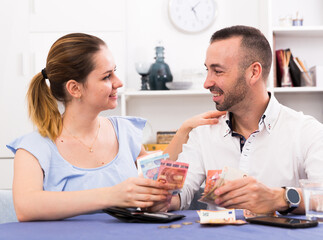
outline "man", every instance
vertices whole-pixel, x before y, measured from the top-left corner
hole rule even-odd
[[[273,95],[267,92],[267,82],[272,60],[272,53],[269,43],[261,32],[255,28],[244,26],[234,26],[217,31],[213,34],[206,55],[205,65],[208,72],[204,87],[210,90],[217,109],[228,113],[219,119],[219,123],[215,125],[208,125],[197,127],[191,131],[188,142],[183,146],[183,150],[177,161],[190,163],[189,170],[184,187],[180,195],[172,198],[170,210],[187,208],[192,200],[195,193],[206,178],[207,170],[221,169],[226,166],[237,168],[247,173],[248,177],[227,182],[215,191],[217,198],[214,203],[221,207],[247,209],[255,213],[263,213],[279,211],[285,214],[290,212],[304,214],[304,205],[302,195],[299,185],[299,179],[323,177],[323,125],[316,120],[279,104]]]

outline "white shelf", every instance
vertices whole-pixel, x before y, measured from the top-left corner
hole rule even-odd
[[[208,95],[212,94],[208,90],[204,90],[200,89],[202,90],[149,90],[145,91],[127,90],[119,93],[119,96],[132,97],[142,97],[167,96],[176,96],[185,95],[189,96],[196,95]],[[323,88],[311,87],[276,87],[272,89],[274,93],[298,93],[317,92],[323,92]],[[269,88],[268,91],[272,91]]]
[[[147,90],[141,91],[131,90],[127,90],[119,94],[121,94],[125,96],[150,96],[148,97],[155,96],[169,96],[188,95],[208,95],[210,94],[209,90],[205,90],[201,89],[202,90]]]
[[[288,27],[274,27],[273,30],[273,34],[277,37],[322,37],[323,35],[323,26],[292,26]]]
[[[323,92],[323,88],[311,87],[275,87],[274,89],[274,93],[299,93],[316,92]]]

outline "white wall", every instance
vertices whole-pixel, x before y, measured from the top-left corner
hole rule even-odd
[[[272,14],[272,23],[275,27],[279,25],[279,18],[288,16],[295,17],[297,12],[299,12],[299,16],[302,16],[303,20],[303,26],[312,26],[323,25],[323,16],[322,12],[323,8],[323,0],[272,0],[274,5],[280,7],[276,7]]]
[[[163,42],[165,49],[165,62],[169,65],[174,78],[173,81],[181,81],[182,73],[183,70],[194,69],[205,73],[204,60],[207,46],[212,33],[221,28],[227,26],[239,24],[259,27],[259,0],[216,0],[218,7],[218,13],[214,23],[211,27],[203,32],[196,34],[189,34],[181,32],[175,29],[168,17],[168,0],[127,0],[127,27],[126,38],[127,46],[126,53],[127,69],[126,74],[127,88],[140,89],[140,77],[135,70],[134,66],[136,61],[143,61],[154,62],[155,51],[154,49],[159,40]]]

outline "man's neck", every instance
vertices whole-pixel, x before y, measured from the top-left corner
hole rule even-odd
[[[254,132],[258,130],[259,122],[266,109],[270,99],[268,95],[268,93],[261,98],[259,98],[251,103],[249,103],[247,107],[240,108],[236,111],[232,111],[232,127],[234,131],[240,134],[246,138],[246,139]]]

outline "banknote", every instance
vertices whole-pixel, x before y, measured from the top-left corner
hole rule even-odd
[[[175,184],[175,190],[173,191],[173,195],[175,193],[183,187],[187,173],[189,165],[190,164],[179,162],[166,160],[162,160],[164,161],[161,161],[161,165],[159,171],[157,181],[165,183]]]
[[[200,218],[200,224],[245,224],[246,222],[242,220],[238,220],[236,219],[235,210],[233,209],[225,209],[227,210],[213,211],[207,210],[203,210],[197,211],[198,214]]]
[[[207,175],[205,187],[203,195],[199,200],[201,202],[207,203],[215,205],[215,202],[214,202],[217,197],[214,192],[218,187],[222,186],[225,182],[229,180],[229,181],[242,178],[246,176],[247,176],[247,174],[241,170],[231,167],[225,167],[221,170],[209,170]]]
[[[227,167],[227,166],[222,169],[221,178],[225,179],[226,180],[230,180],[228,181],[234,180],[245,177],[248,175],[243,171],[239,169],[231,167]]]
[[[215,185],[217,181],[220,177],[220,175],[222,171],[223,170],[208,170],[207,175],[206,181],[205,184],[204,192],[206,193],[210,192],[210,191]]]
[[[140,161],[141,170],[144,177],[147,178],[155,180],[157,180],[158,175],[161,164],[161,161],[165,160],[169,158],[169,155],[167,154],[162,154],[164,155],[156,156],[151,158],[145,159]]]
[[[158,151],[154,151],[149,153],[149,154],[139,157],[136,159],[137,163],[137,165],[138,175],[142,174],[141,164],[139,163],[144,160],[153,158],[158,156],[163,155],[163,151],[159,150]]]

